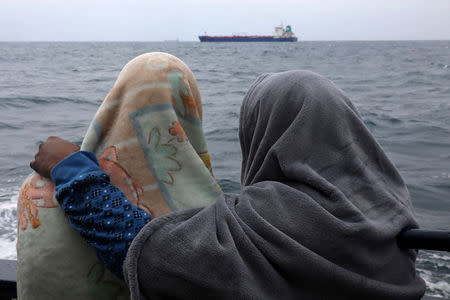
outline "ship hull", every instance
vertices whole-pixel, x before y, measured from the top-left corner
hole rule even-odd
[[[199,36],[199,40],[202,42],[297,42],[297,37],[276,38],[271,36],[248,36],[250,37],[242,36],[229,36],[231,37],[223,36]]]

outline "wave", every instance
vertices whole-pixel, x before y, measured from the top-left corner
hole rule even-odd
[[[100,78],[96,78],[85,80],[84,82],[90,83],[105,82],[110,82],[114,80],[114,78],[110,77],[104,77]]]
[[[0,259],[17,259],[16,247],[17,239],[17,209],[18,191],[7,201],[0,201]]]
[[[224,193],[239,193],[241,186],[240,188],[240,183],[236,181],[225,179],[221,179],[223,180],[217,180],[217,182],[222,189]]]
[[[22,127],[16,126],[2,122],[0,122],[0,129],[9,129],[13,130],[22,129],[25,127],[20,126]]]
[[[423,76],[426,74],[422,71],[414,70],[416,71],[406,71],[408,72],[404,73],[404,76]]]
[[[58,103],[85,104],[96,105],[98,104],[84,99],[78,98],[72,98],[52,96],[47,97],[35,96],[19,96],[17,97],[4,97],[0,98],[0,107],[26,108],[36,105],[48,105]]]
[[[404,121],[398,118],[393,117],[385,114],[373,116],[368,117],[367,114],[362,114],[364,122],[365,123],[367,127],[372,128],[384,125],[385,126],[399,125],[404,123]]]
[[[416,264],[417,270],[419,275],[425,280],[427,288],[426,294],[430,296],[437,297],[442,297],[446,298],[450,297],[450,266],[449,268],[450,256],[446,253],[442,253],[434,251],[420,251],[417,259]]]
[[[207,130],[205,131],[205,135],[208,140],[213,141],[236,141],[238,137],[238,129],[239,128],[236,127],[232,128],[226,128]]]

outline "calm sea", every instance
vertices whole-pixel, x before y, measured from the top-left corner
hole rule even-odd
[[[56,135],[80,143],[97,108],[112,86],[120,70],[130,59],[145,52],[162,51],[178,56],[188,64],[196,76],[204,102],[204,127],[213,162],[214,172],[225,192],[239,192],[241,151],[237,137],[239,108],[244,95],[252,81],[260,74],[295,69],[307,69],[327,76],[347,93],[360,111],[367,125],[399,169],[408,184],[418,221],[423,228],[450,230],[450,41],[388,42],[309,42],[287,43],[231,43],[215,44],[192,42],[130,43],[0,43],[0,258],[15,259],[16,219],[16,203],[20,186],[30,171],[28,165],[37,150],[38,143],[50,135]],[[429,295],[450,297],[450,253],[421,251],[417,263],[419,273],[427,282]]]

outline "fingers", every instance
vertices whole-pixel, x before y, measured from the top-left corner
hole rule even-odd
[[[77,145],[65,140],[55,136],[49,136],[45,142],[39,143],[39,149],[32,162],[30,162],[30,167],[42,176],[49,178],[52,168],[65,158],[71,154],[75,152],[79,151],[80,147]]]
[[[34,160],[31,161],[29,165],[31,169],[32,169],[36,172],[42,175],[41,166],[40,168],[41,162],[40,163],[41,157],[41,155],[40,155],[44,150],[44,148],[49,139],[48,137],[47,140],[45,142],[41,141],[39,142],[38,151],[34,156]]]
[[[40,170],[38,162],[35,161],[37,160],[32,160],[34,161],[30,162],[30,166],[32,170],[33,169],[36,173],[40,174],[41,173]]]
[[[37,152],[34,156],[34,160],[31,161],[29,165],[30,167],[31,168],[36,171],[36,162],[38,159],[39,152],[41,149],[43,143],[42,141],[39,145],[39,149],[38,154]]]
[[[35,171],[39,173],[38,171],[39,167],[39,158],[40,160],[39,152],[35,154],[34,159],[34,160],[30,162],[30,167]]]
[[[42,143],[39,145],[39,149],[38,154],[37,152],[34,156],[34,160],[30,162],[30,167],[33,169],[35,169],[36,162],[38,159],[39,153],[41,149]]]

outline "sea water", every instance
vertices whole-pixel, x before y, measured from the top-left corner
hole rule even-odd
[[[145,52],[160,51],[172,53],[187,63],[197,78],[203,101],[204,128],[216,177],[225,192],[239,192],[241,153],[237,135],[239,110],[243,98],[252,81],[262,73],[299,69],[311,70],[329,78],[345,91],[354,102],[369,128],[397,167],[407,183],[418,220],[423,228],[450,230],[450,41],[391,41],[387,42],[309,42],[287,43],[210,43],[188,42],[144,43],[0,43],[0,258],[15,259],[17,215],[16,204],[21,184],[30,172],[29,164],[37,150],[39,143],[52,134],[80,143],[97,108],[113,85],[120,70],[130,59]],[[421,250],[417,263],[419,274],[427,281],[427,295],[450,297],[450,253]]]

